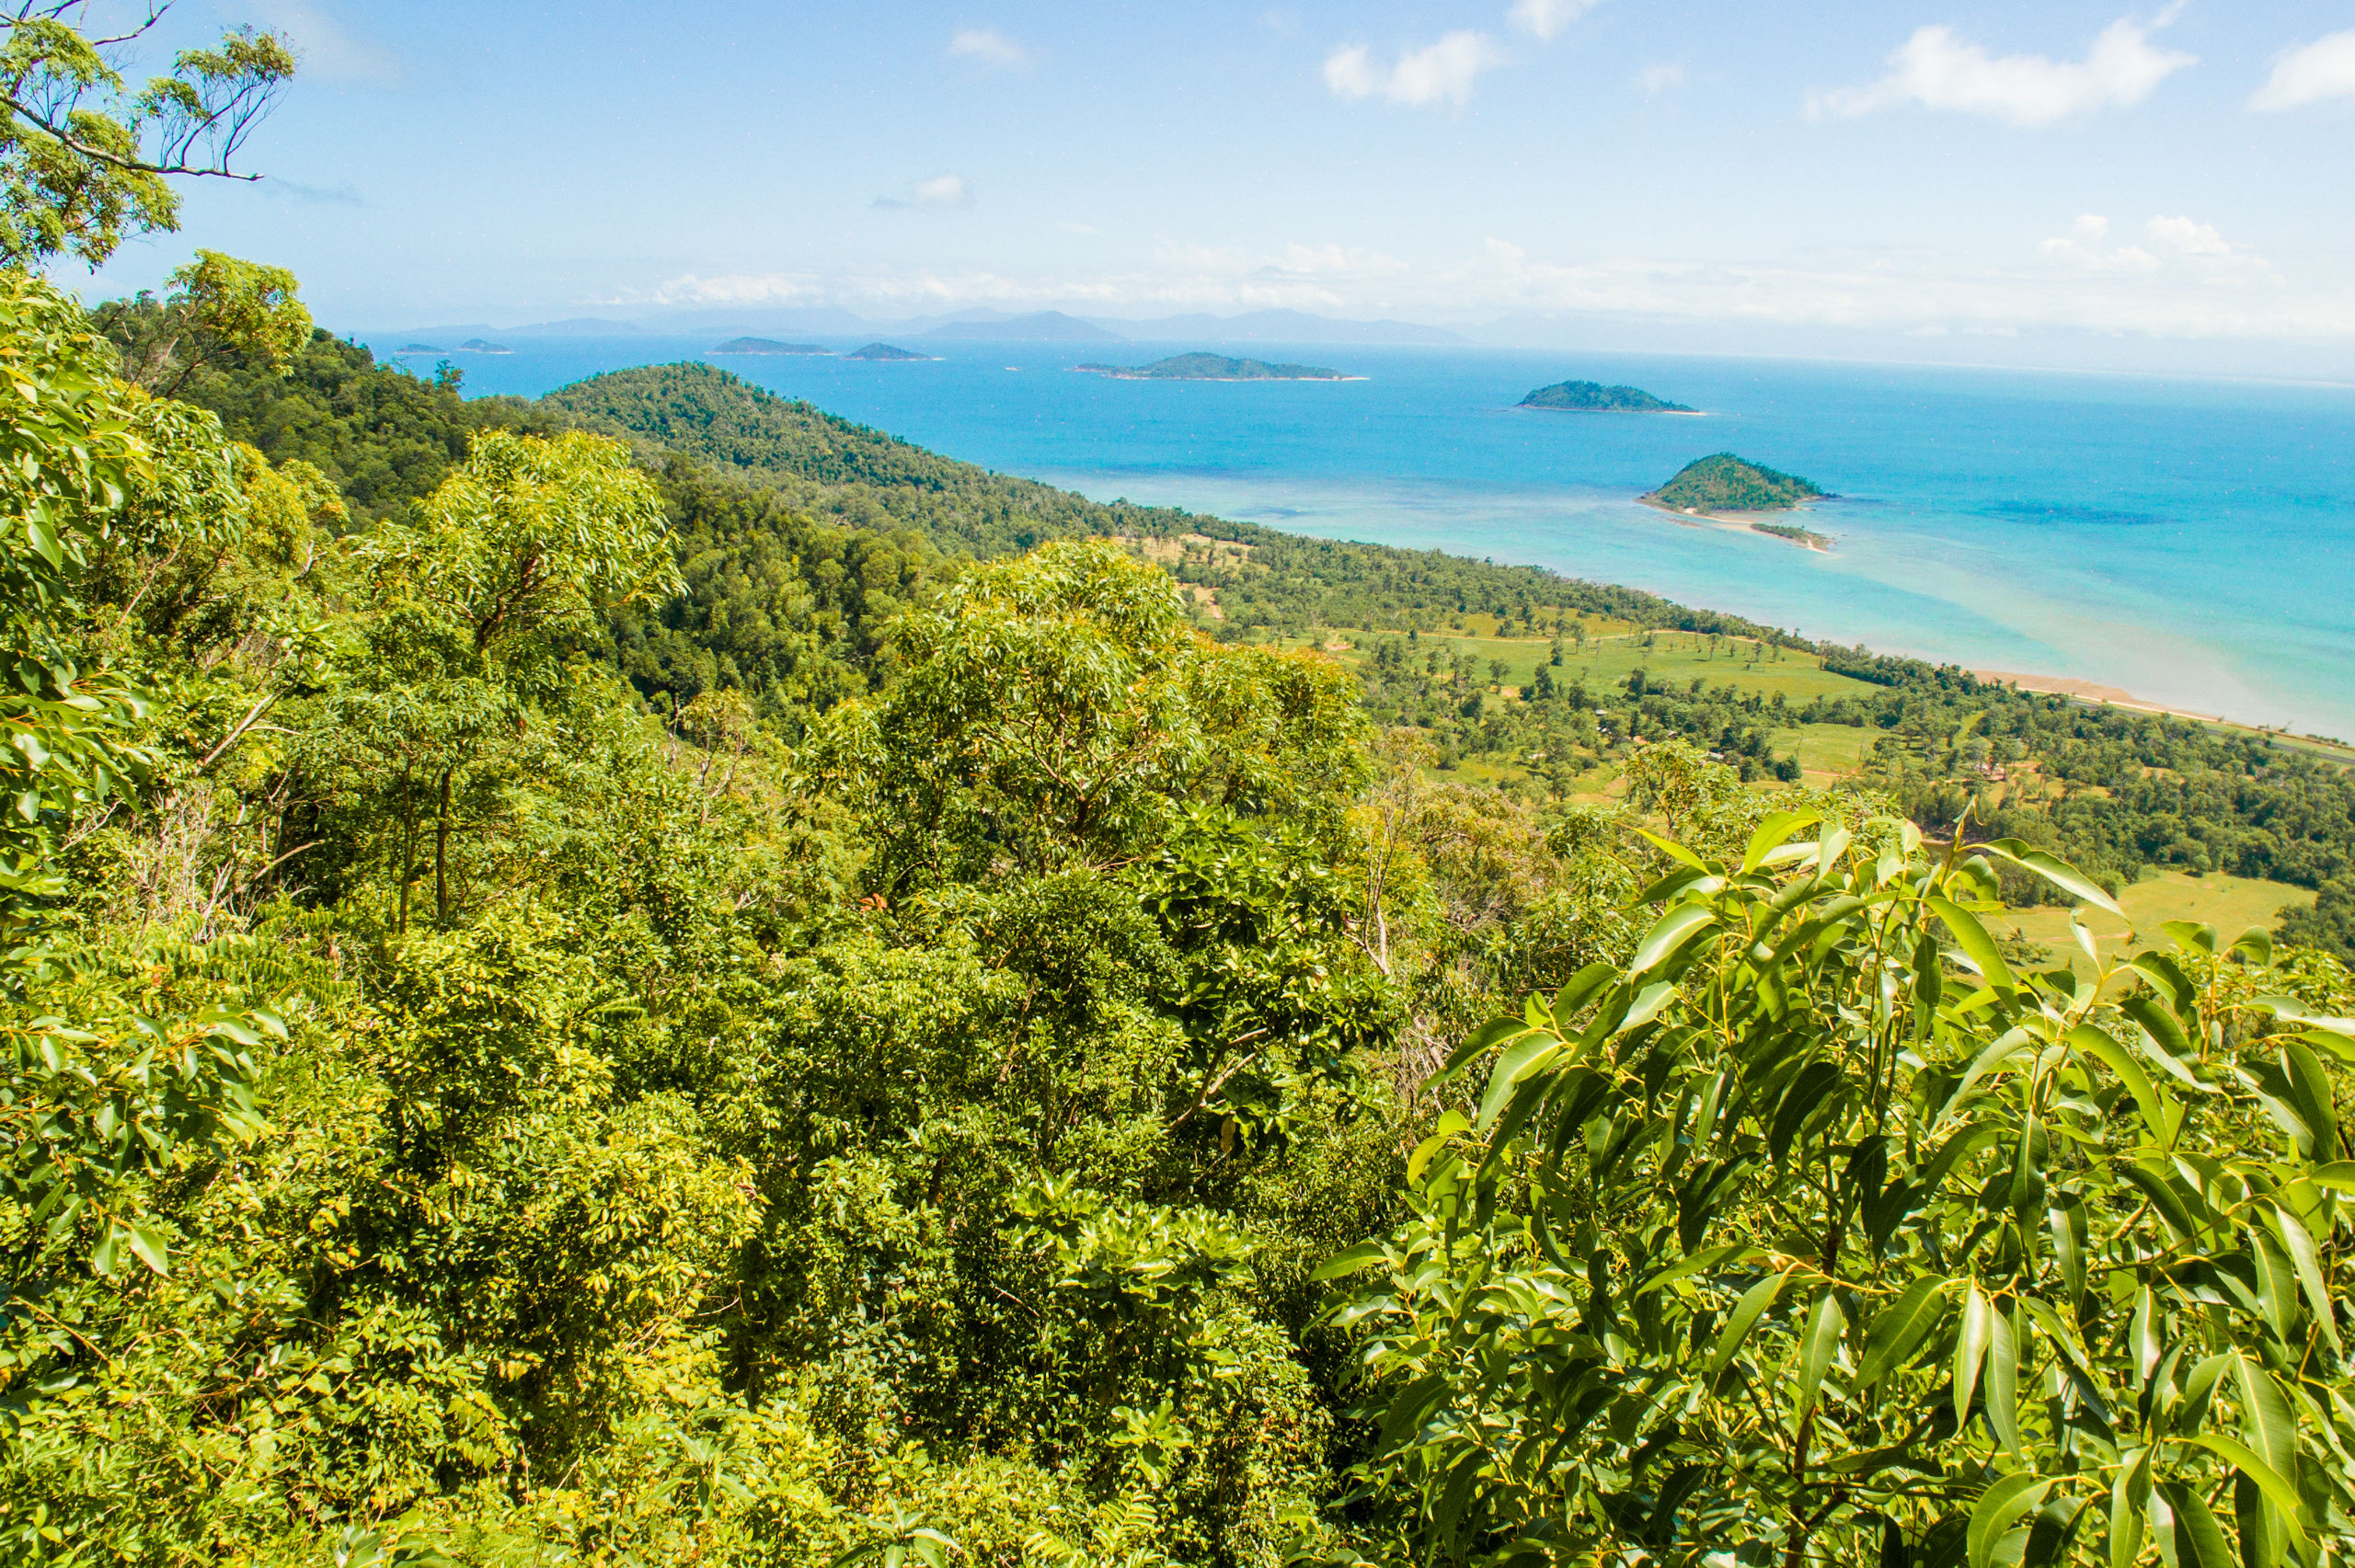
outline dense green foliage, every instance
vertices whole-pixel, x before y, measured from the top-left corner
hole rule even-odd
[[[1340,372],[1327,368],[1223,356],[1198,351],[1170,356],[1142,366],[1125,367],[1088,362],[1076,367],[1079,371],[1123,379],[1160,379],[1237,381],[1273,380],[1345,380]]]
[[[2162,1562],[2175,1568],[2336,1562],[2355,1542],[2355,1402],[2341,1306],[2355,1169],[2336,1107],[2336,1065],[2355,1064],[2355,1022],[2310,1018],[2259,933],[2228,953],[2211,930],[2183,928],[2111,976],[2015,973],[1985,930],[2002,864],[2099,900],[2069,868],[2013,842],[1984,857],[1927,856],[1911,824],[1874,819],[1855,831],[1797,810],[1699,853],[1662,841],[1676,868],[1647,895],[1662,911],[1625,967],[1601,964],[1472,1036],[1452,1063],[1488,1069],[1476,1109],[1444,1116],[1408,1162],[1419,1191],[1408,1221],[1321,1271],[1372,1274],[1334,1319],[1361,1333],[1380,1435],[1361,1471],[1368,1515],[1393,1561],[1556,1563],[1637,1560],[1899,1565]]]
[[[1695,409],[1661,399],[1642,389],[1628,385],[1605,385],[1595,382],[1572,380],[1534,389],[1524,396],[1518,406],[1535,408],[1575,411],[1646,412],[1693,413]]]
[[[1706,513],[1787,509],[1803,500],[1823,497],[1826,493],[1806,480],[1725,452],[1690,462],[1648,498],[1672,509]]]

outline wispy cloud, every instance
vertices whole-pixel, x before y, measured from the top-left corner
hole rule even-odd
[[[1637,74],[1637,84],[1646,94],[1654,96],[1683,86],[1686,80],[1685,67],[1681,62],[1661,62],[1646,66]]]
[[[2277,56],[2269,80],[2248,100],[2248,109],[2262,112],[2278,112],[2332,98],[2355,96],[2355,28],[2326,36]]]
[[[1511,24],[1542,40],[1551,40],[1565,30],[1581,16],[1598,5],[1601,0],[1515,0],[1507,18]]]
[[[294,48],[304,75],[316,79],[365,86],[396,86],[404,80],[408,73],[401,55],[388,45],[354,34],[326,9],[309,0],[252,0],[243,9],[264,27],[282,36]]]
[[[2120,19],[2102,31],[2083,61],[2057,61],[2043,55],[1994,56],[1943,24],[1922,27],[1889,58],[1890,72],[1874,84],[1810,94],[1808,105],[1809,118],[1853,118],[1903,105],[1986,116],[2020,128],[2041,128],[2103,109],[2131,107],[2144,100],[2166,77],[2197,63],[2196,56],[2154,46],[2150,36],[2173,12],[2154,22]]]
[[[691,273],[668,280],[642,296],[626,290],[611,303],[639,303],[669,307],[708,305],[729,306],[808,304],[823,302],[830,292],[810,277],[782,274],[723,274],[707,277]]]
[[[276,176],[267,176],[256,187],[264,193],[304,204],[366,205],[359,188],[347,180],[331,187],[315,186]]]
[[[1337,97],[1350,101],[1378,96],[1394,104],[1419,108],[1447,101],[1459,109],[1468,102],[1476,75],[1505,62],[1504,52],[1489,36],[1475,30],[1452,31],[1426,47],[1403,52],[1387,70],[1375,62],[1369,45],[1360,44],[1338,49],[1324,62],[1323,73],[1329,90]]]
[[[1033,58],[1029,51],[994,29],[963,29],[953,35],[948,47],[950,56],[971,61],[990,69],[1016,69],[1031,64]]]
[[[969,207],[974,204],[974,195],[970,186],[961,177],[952,173],[944,174],[913,183],[902,196],[878,196],[870,205],[884,209],[942,209]]]

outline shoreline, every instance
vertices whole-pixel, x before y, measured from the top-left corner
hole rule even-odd
[[[1542,413],[1706,418],[1713,417],[1709,411],[1691,408],[1657,409],[1575,408],[1528,404],[1524,402],[1511,406],[1514,410]]]
[[[1699,528],[1707,523],[1728,531],[1756,533],[1820,554],[1830,554],[1831,536],[1807,531],[1810,537],[1796,538],[1757,526],[1759,521],[1802,514],[1803,509],[1794,508],[1786,512],[1712,513],[1677,509],[1648,494],[1635,498],[1637,503],[1660,512],[1685,526]],[[1798,526],[1795,524],[1778,524],[1775,526]]]
[[[2240,723],[2219,715],[2169,705],[2141,698],[2122,689],[2086,679],[1973,668],[1968,672],[1984,682],[2013,685],[2025,692],[2061,695],[2097,705],[2114,706],[2135,712],[2170,716],[2243,728],[2263,728]]]

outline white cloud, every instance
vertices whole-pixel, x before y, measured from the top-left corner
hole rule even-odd
[[[2154,216],[2143,228],[2145,244],[2104,248],[2110,228],[2108,218],[2090,213],[2077,218],[2070,235],[2042,240],[2038,251],[2049,261],[2080,270],[2146,276],[2166,270],[2184,282],[2210,285],[2281,285],[2283,280],[2269,262],[2255,249],[2230,242],[2216,226],[2184,216]]]
[[[2056,61],[2042,55],[1992,56],[1983,47],[1963,41],[1951,26],[1923,26],[1890,57],[1890,74],[1869,86],[1810,94],[1809,117],[1854,118],[1903,104],[1982,115],[2022,128],[2039,128],[2101,109],[2131,107],[2146,98],[2167,76],[2196,63],[2195,56],[2154,46],[2149,36],[2160,23],[2143,23],[2127,17],[2103,30],[2081,62]]]
[[[329,81],[372,86],[396,86],[407,76],[405,63],[395,49],[348,31],[335,17],[309,0],[254,0],[243,8],[269,30],[277,33],[294,48],[303,76]]]
[[[1426,47],[1403,52],[1393,67],[1385,71],[1373,61],[1370,48],[1362,44],[1338,49],[1324,63],[1323,73],[1329,90],[1338,97],[1354,100],[1379,95],[1390,102],[1409,107],[1423,107],[1445,100],[1461,109],[1468,100],[1477,74],[1503,63],[1505,55],[1490,37],[1472,30],[1452,31]]]
[[[2326,36],[2277,56],[2269,80],[2248,100],[2248,109],[2262,112],[2277,112],[2335,97],[2355,96],[2355,29]]]
[[[962,177],[952,172],[913,183],[904,196],[877,198],[872,206],[888,209],[942,209],[972,206],[974,199],[971,189]]]
[[[1100,235],[1102,232],[1099,228],[1086,223],[1074,221],[1057,221],[1054,226],[1059,230],[1074,235],[1093,236]]]
[[[1600,0],[1516,0],[1508,16],[1511,23],[1542,40],[1551,40],[1565,30],[1582,15],[1598,4]]]
[[[1683,86],[1686,79],[1685,66],[1680,62],[1661,62],[1644,67],[1637,75],[1637,86],[1647,94],[1656,96],[1660,93]]]
[[[959,30],[948,43],[948,52],[952,56],[971,60],[991,69],[1015,69],[1032,63],[1029,52],[994,29],[982,28]]]
[[[815,303],[824,297],[825,291],[812,279],[778,274],[725,274],[707,278],[691,273],[665,280],[639,301],[626,292],[613,303],[648,303],[662,306],[783,304]]]

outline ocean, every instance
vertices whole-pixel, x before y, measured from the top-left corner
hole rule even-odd
[[[711,360],[750,381],[954,457],[1109,498],[1172,505],[1308,534],[1439,549],[1624,584],[1817,636],[1982,669],[2087,680],[2183,709],[2334,737],[2355,734],[2355,388],[2336,385],[1671,356],[1266,344],[1222,350],[1332,367],[1363,381],[1246,383],[1123,381],[1069,372],[1082,361],[1137,363],[1204,344],[1006,343],[921,338],[905,345],[940,357],[925,363],[729,355]],[[1837,496],[1798,519],[1835,542],[1822,553],[1764,535],[1686,525],[1634,500],[1693,459],[1723,450],[1808,478]],[[705,357],[714,338],[644,337],[506,340],[511,354],[453,353],[468,394],[537,394],[606,369]],[[1550,413],[1513,407],[1530,388],[1571,378],[1634,384],[1706,417]],[[403,361],[430,374],[432,355]]]

